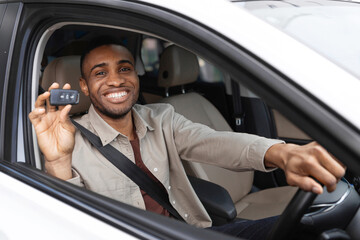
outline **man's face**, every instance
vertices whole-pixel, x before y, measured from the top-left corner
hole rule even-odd
[[[138,98],[139,92],[139,82],[137,74],[134,67],[134,60],[130,52],[124,47],[116,45],[104,45],[90,51],[83,61],[83,68],[84,78],[80,78],[80,86],[85,95],[90,96],[91,101],[97,111],[100,115],[116,119],[121,118],[128,114]]]

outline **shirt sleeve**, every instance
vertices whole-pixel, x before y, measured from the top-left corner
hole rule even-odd
[[[67,182],[68,182],[81,187],[84,187],[84,185],[79,173],[73,168],[72,169],[72,178],[67,180]]]
[[[204,125],[192,122],[180,114],[174,113],[174,124],[173,128],[175,141],[179,156],[184,160],[210,164],[225,168],[230,170],[239,171],[256,170],[268,172],[276,168],[266,168],[264,164],[264,156],[268,149],[275,144],[284,143],[283,141],[274,139],[269,139],[250,134],[242,133],[220,131],[216,131]]]

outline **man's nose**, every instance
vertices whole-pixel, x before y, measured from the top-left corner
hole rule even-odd
[[[115,73],[111,73],[107,79],[106,83],[108,84],[106,85],[118,87],[122,85],[120,84],[123,84],[126,80],[122,74],[120,74],[116,72],[117,73],[113,72]]]

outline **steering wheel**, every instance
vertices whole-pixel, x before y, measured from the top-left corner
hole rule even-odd
[[[311,205],[317,196],[317,194],[310,192],[306,192],[300,189],[299,189],[294,196],[282,214],[272,228],[270,233],[267,237],[267,240],[282,240],[289,239],[290,235],[297,226],[305,212]]]

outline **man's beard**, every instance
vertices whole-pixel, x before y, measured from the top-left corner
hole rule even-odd
[[[136,97],[134,97],[133,101],[130,106],[127,107],[119,111],[108,109],[103,106],[98,102],[96,98],[94,98],[90,93],[90,98],[91,102],[97,110],[106,116],[111,118],[114,119],[119,119],[123,118],[131,111],[132,107],[136,104],[138,97],[138,93]]]

